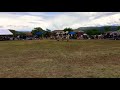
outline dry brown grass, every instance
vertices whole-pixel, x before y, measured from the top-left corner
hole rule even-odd
[[[115,78],[120,78],[120,41],[106,40],[76,40],[67,42],[65,41],[44,40],[43,40],[37,40],[33,41],[1,41],[0,44],[0,78]]]

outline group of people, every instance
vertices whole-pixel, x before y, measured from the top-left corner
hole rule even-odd
[[[108,38],[114,40],[119,40],[120,38],[120,34],[115,33],[109,34],[111,33],[107,33],[104,37],[105,39]]]
[[[118,33],[109,34],[111,33],[96,35],[88,35],[84,33],[85,34],[78,34],[80,35],[74,34],[75,35],[67,34],[58,34],[52,35],[48,37],[40,37],[42,38],[35,36],[30,37],[26,36],[21,36],[19,35],[15,37],[11,36],[0,36],[0,41],[1,41],[5,40],[3,41],[8,40],[36,40],[45,38],[46,39],[53,39],[58,41],[63,40],[61,41],[65,40],[69,41],[71,39],[80,39],[78,40],[83,39],[108,39],[119,40],[120,39],[120,35],[116,34]]]
[[[63,40],[61,41],[65,40],[69,41],[70,37],[70,35],[68,34],[63,34],[65,35],[59,34],[57,35],[56,36],[56,40],[58,41]]]
[[[106,39],[119,40],[120,39],[120,35],[119,35],[115,33],[111,35],[107,34],[93,35],[89,35],[85,34],[78,36],[76,34],[76,38],[73,38],[73,34],[72,36],[68,34],[66,35],[59,35],[61,34],[55,35],[57,36],[53,39],[56,39],[58,41],[62,40],[66,40],[69,41],[69,39],[80,39],[78,40],[82,39],[80,40],[85,39]]]
[[[11,37],[9,36],[0,36],[0,41],[12,40],[11,39]]]

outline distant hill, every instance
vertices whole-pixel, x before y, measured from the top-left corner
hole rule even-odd
[[[16,31],[19,32],[24,32],[22,33],[32,32],[30,31]]]
[[[101,26],[99,27],[80,27],[77,29],[76,30],[80,31],[78,30],[82,31],[86,30],[95,29],[102,31],[105,29],[103,28],[107,26]],[[110,26],[110,30],[113,31],[119,30],[118,29],[118,27],[120,26]]]

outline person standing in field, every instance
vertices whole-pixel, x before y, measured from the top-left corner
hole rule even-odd
[[[17,39],[20,40],[20,35],[19,36],[18,34]]]
[[[116,40],[118,39],[117,33],[115,33],[113,34],[114,40]]]
[[[68,33],[66,37],[67,41],[69,41],[69,39],[70,35]]]
[[[57,40],[58,42],[60,38],[59,33],[56,38],[57,38]]]

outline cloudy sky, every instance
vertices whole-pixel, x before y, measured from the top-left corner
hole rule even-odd
[[[49,29],[53,30],[64,29],[66,27],[70,27],[74,29],[79,27],[94,26],[111,25],[120,25],[120,12],[0,12],[0,28],[10,29],[14,29],[20,31],[25,30],[30,31],[35,27],[40,27],[44,29],[48,28]]]

